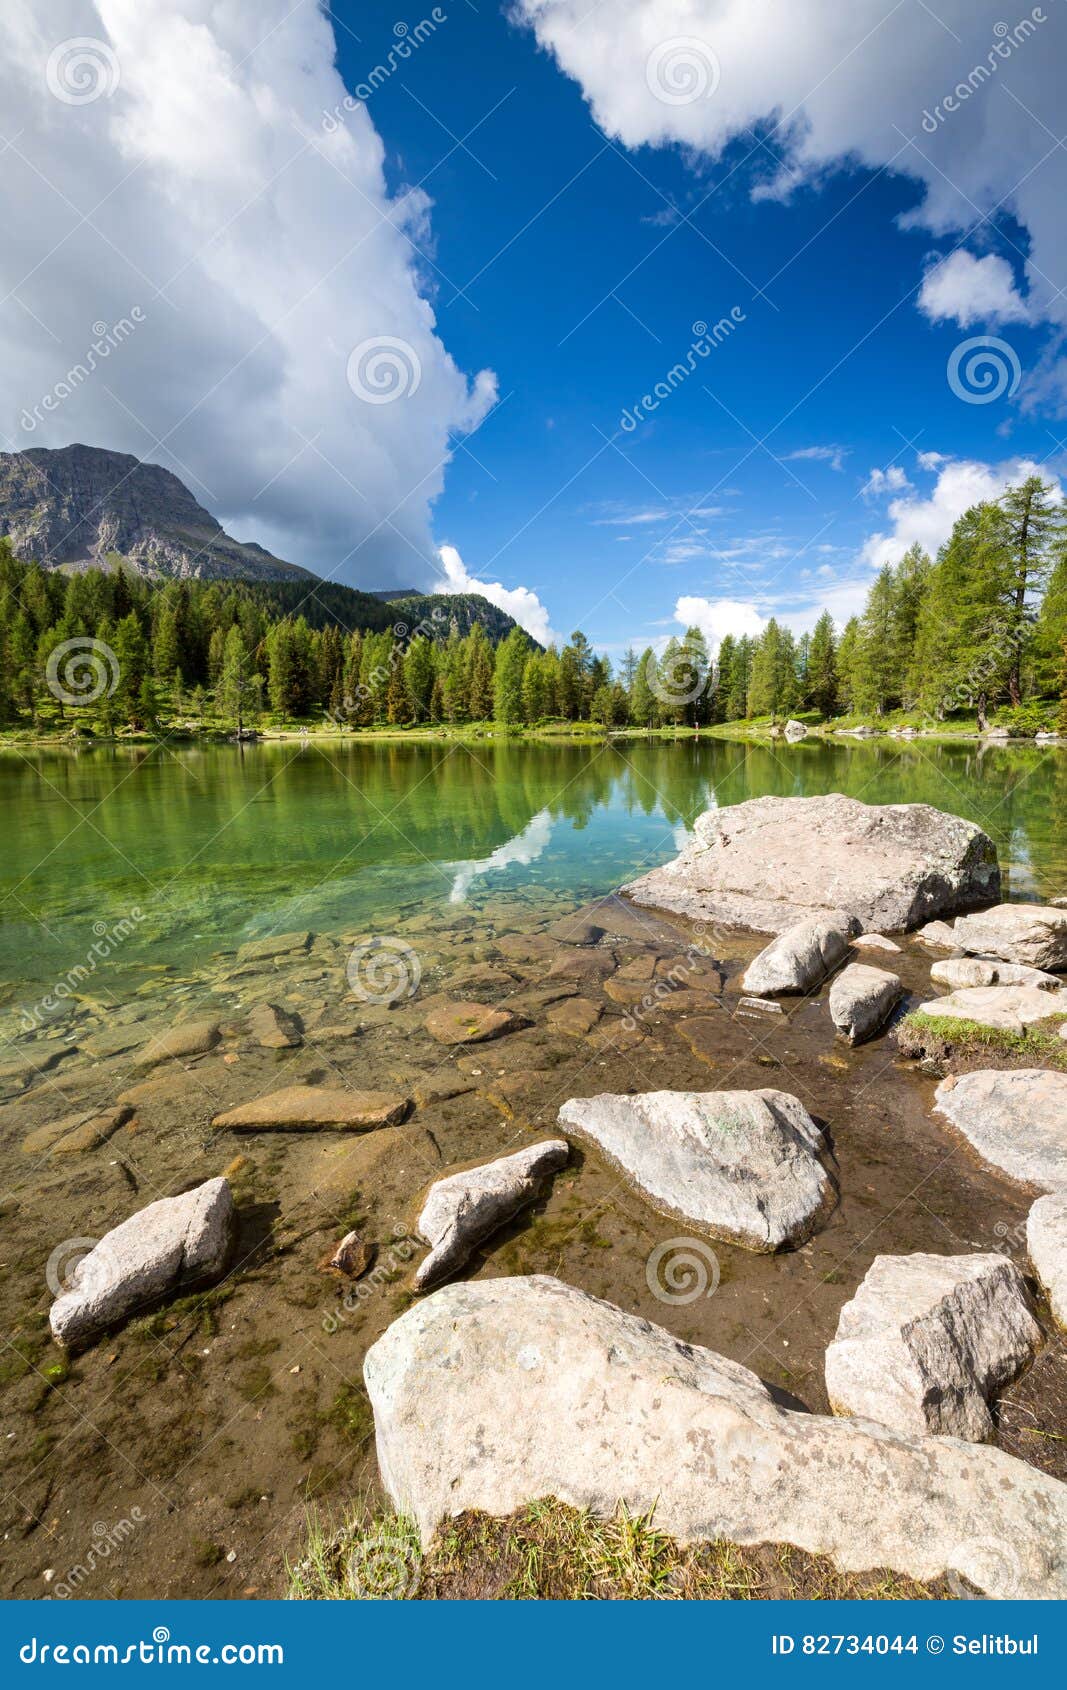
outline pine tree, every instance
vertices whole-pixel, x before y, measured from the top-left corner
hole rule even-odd
[[[1012,632],[1013,652],[1007,679],[1010,702],[1015,707],[1021,702],[1023,656],[1033,618],[1032,597],[1046,586],[1052,564],[1052,549],[1063,528],[1062,508],[1052,500],[1053,486],[1032,474],[1017,487],[1006,489],[999,502],[1006,520],[1008,550],[1010,558],[1010,579],[1007,585],[1005,611]]]
[[[830,613],[824,611],[813,629],[808,657],[806,702],[825,720],[834,717],[838,708],[838,685],[834,625]]]
[[[512,628],[497,650],[493,689],[493,714],[496,721],[505,724],[517,724],[523,720],[523,677],[529,651],[529,641],[523,630],[517,626]]]
[[[245,713],[249,702],[250,663],[248,650],[240,627],[235,624],[226,634],[222,670],[216,694],[216,705],[225,725],[232,726],[239,735],[243,731]]]
[[[630,716],[635,725],[644,728],[650,728],[655,725],[657,714],[657,701],[654,689],[658,683],[657,662],[653,648],[649,645],[641,655],[636,668],[630,694]]]

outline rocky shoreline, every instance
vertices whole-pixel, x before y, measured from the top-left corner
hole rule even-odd
[[[421,1478],[389,1451],[391,1403],[370,1351],[409,1367],[408,1333],[430,1331],[437,1307],[478,1310],[499,1295],[519,1299],[497,1333],[456,1342],[457,1380],[473,1355],[502,1368],[499,1453],[473,1463],[470,1488],[446,1506],[505,1513],[550,1494],[600,1513],[662,1497],[665,1452],[688,1487],[681,1513],[657,1522],[680,1537],[790,1542],[847,1570],[884,1566],[923,1581],[954,1574],[996,1594],[1048,1594],[1063,1577],[1064,1489],[1055,1451],[1063,1414],[1061,1157],[1065,1116],[1051,1070],[1017,1070],[1035,1143],[1001,1155],[986,1099],[968,1117],[896,1050],[896,1027],[939,984],[930,961],[977,959],[995,974],[975,1012],[1019,1016],[1021,993],[1040,995],[1038,1025],[1055,1025],[1067,956],[1067,912],[998,905],[995,853],[978,829],[925,807],[771,798],[705,817],[683,862],[644,878],[637,904],[614,897],[580,909],[487,897],[475,913],[403,914],[389,935],[270,934],[170,988],[175,1013],[161,1023],[154,991],[114,1013],[78,1003],[64,1025],[26,1040],[0,1077],[14,1167],[4,1214],[19,1243],[4,1300],[23,1368],[7,1378],[19,1430],[11,1442],[20,1544],[14,1593],[40,1592],[50,1520],[157,1491],[179,1515],[169,1594],[273,1592],[307,1506],[376,1476],[368,1438],[375,1422],[384,1489],[431,1533],[442,1507],[435,1484],[466,1469],[463,1412],[453,1382],[423,1364],[411,1374],[415,1420],[437,1400],[436,1428],[458,1412],[456,1437],[416,1440],[433,1467]],[[947,1381],[936,1341],[926,1340],[924,1396],[956,1390],[967,1409],[952,1502],[915,1547],[905,1523],[930,1495],[929,1461],[952,1465],[954,1440],[938,1427],[919,1432],[915,1465],[874,1426],[892,1395],[874,1370],[859,1412],[823,1375],[853,1294],[869,1295],[878,1263],[940,1258],[952,1282],[931,1300],[930,1273],[877,1317],[900,1333],[957,1305],[972,1311],[966,1378]],[[625,1350],[611,1411],[636,1439],[627,1482],[565,1455],[557,1424],[597,1426],[587,1398],[562,1406],[591,1372],[571,1348],[542,1353],[560,1297],[572,1298],[595,1354]],[[640,1369],[667,1343],[683,1372],[705,1369],[685,1432],[638,1402]],[[844,1498],[813,1505],[810,1481],[831,1452],[883,1505],[846,1533]],[[753,1418],[732,1464],[678,1468],[678,1447],[723,1444],[714,1418],[734,1396]],[[108,1571],[137,1595],[166,1528],[152,1511]],[[545,1450],[508,1426],[521,1377]],[[980,1517],[992,1537],[1017,1544],[1007,1572],[974,1549]],[[994,1257],[1002,1309],[965,1289]],[[769,947],[736,921],[744,897],[774,934]],[[49,1264],[50,1310],[39,1292],[42,1253],[64,1247],[83,1251]],[[264,1473],[232,1507],[224,1474]],[[1045,1427],[1049,1447],[1026,1445],[1026,1421]],[[1046,974],[1043,985],[1010,978],[1012,968]],[[804,805],[818,849],[802,846]]]

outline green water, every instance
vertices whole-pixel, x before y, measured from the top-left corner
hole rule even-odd
[[[765,794],[845,792],[871,802],[924,801],[973,819],[995,839],[1012,897],[1046,899],[1067,890],[1067,753],[1036,748],[876,743],[775,745],[681,740],[604,746],[477,743],[473,747],[392,743],[270,744],[148,751],[113,747],[0,755],[0,814],[4,818],[0,889],[0,973],[8,1006],[24,1002],[80,961],[101,933],[125,920],[130,929],[107,962],[109,980],[149,967],[184,970],[241,941],[276,930],[389,930],[390,917],[452,905],[477,909],[502,896],[591,898],[673,855],[699,811]]]

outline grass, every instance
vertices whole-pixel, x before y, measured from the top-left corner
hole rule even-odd
[[[407,1600],[596,1600],[941,1599],[950,1594],[943,1580],[929,1586],[879,1569],[861,1574],[840,1574],[827,1559],[784,1545],[739,1546],[725,1541],[681,1545],[654,1525],[652,1512],[634,1515],[620,1505],[613,1517],[603,1519],[550,1498],[532,1503],[505,1519],[470,1511],[442,1524],[424,1557],[415,1523],[403,1514],[373,1514],[360,1504],[337,1529],[312,1516],[303,1558],[288,1568],[289,1598],[306,1600],[391,1598]]]
[[[904,1056],[956,1062],[969,1059],[994,1060],[999,1067],[1051,1067],[1067,1070],[1067,1040],[1060,1036],[1059,1027],[1067,1021],[1067,1015],[1051,1016],[1047,1020],[1018,1033],[959,1018],[926,1013],[920,1010],[906,1016],[897,1029],[898,1048]]]

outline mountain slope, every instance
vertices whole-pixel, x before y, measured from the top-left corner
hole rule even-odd
[[[9,537],[15,557],[51,568],[102,566],[119,557],[147,578],[192,577],[262,581],[315,580],[311,572],[277,558],[258,545],[234,540],[171,471],[126,455],[80,444],[58,449],[32,448],[16,453],[0,453],[0,535]]]
[[[448,637],[451,621],[455,620],[461,636],[465,636],[476,622],[481,623],[493,645],[499,644],[517,624],[510,615],[478,593],[423,595],[409,594],[387,600],[396,617],[413,632],[420,631],[437,640],[443,641]]]

